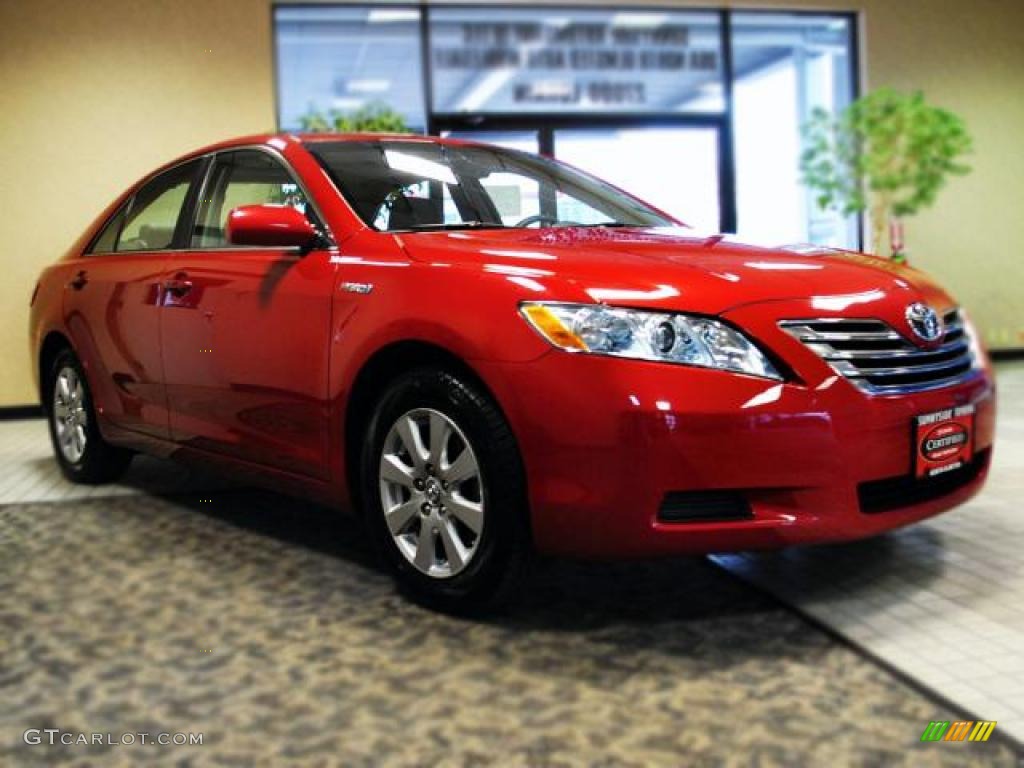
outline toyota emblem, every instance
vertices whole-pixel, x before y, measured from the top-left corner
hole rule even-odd
[[[916,336],[927,342],[933,342],[939,339],[943,333],[943,325],[939,316],[933,308],[921,302],[916,302],[907,307],[905,315],[909,326]]]

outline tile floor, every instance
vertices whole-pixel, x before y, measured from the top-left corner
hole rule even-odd
[[[0,505],[19,503],[66,501],[127,495],[142,492],[159,494],[205,490],[211,486],[226,487],[230,484],[217,478],[200,477],[185,467],[171,462],[145,456],[136,457],[126,475],[116,484],[96,486],[73,485],[65,480],[53,458],[46,425],[42,419],[0,421]]]
[[[806,547],[779,553],[715,556],[716,563],[831,629],[910,678],[978,718],[999,721],[998,730],[1024,743],[1024,509],[1024,363],[999,366],[1000,410],[997,447],[989,483],[983,493],[962,508],[932,520],[874,540],[839,546]],[[63,481],[52,460],[44,423],[39,420],[0,422],[0,504],[84,499],[140,493],[192,492],[211,483],[175,465],[153,459],[137,459],[122,484],[92,488],[72,486]]]
[[[1006,363],[998,366],[999,406],[996,447],[989,482],[981,494],[963,507],[923,523],[879,538],[847,545],[808,547],[773,553],[717,556],[714,561],[821,623],[939,695],[971,712],[977,719],[996,720],[998,729],[1024,743],[1024,446],[1024,363]]]

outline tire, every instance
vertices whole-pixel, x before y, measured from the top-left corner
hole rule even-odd
[[[379,399],[368,424],[360,465],[362,507],[367,526],[402,590],[421,603],[445,612],[470,613],[504,607],[523,571],[530,550],[525,474],[514,436],[495,402],[468,379],[438,368],[420,368],[397,378]],[[421,457],[418,461],[407,448],[411,440]]]
[[[125,472],[132,458],[131,452],[111,445],[105,441],[99,431],[91,393],[80,362],[71,349],[65,349],[57,354],[50,368],[43,390],[43,401],[55,456],[64,476],[72,482],[80,484],[101,484],[115,480]]]

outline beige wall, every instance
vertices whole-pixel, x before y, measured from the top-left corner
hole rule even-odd
[[[221,138],[272,129],[274,120],[270,0],[50,0],[0,1],[0,150],[3,160],[0,182],[0,240],[4,253],[0,300],[0,406],[34,402],[26,344],[27,301],[38,269],[58,256],[106,204],[129,183],[175,155]],[[1024,347],[1024,260],[1018,254],[1024,244],[1024,143],[1021,138],[1024,121],[1024,4],[1018,0],[822,0],[812,3],[755,1],[730,5],[826,8],[861,11],[866,87],[922,88],[930,99],[965,116],[976,142],[972,176],[952,182],[935,207],[909,222],[906,233],[914,262],[935,274],[962,300],[994,347]]]
[[[35,402],[27,349],[27,305],[38,269],[59,256],[106,205],[130,183],[177,155],[222,138],[274,129],[273,85],[269,2],[240,2],[236,0],[0,0],[0,116],[0,151],[4,160],[0,180],[1,240],[4,260],[0,285],[0,406]]]

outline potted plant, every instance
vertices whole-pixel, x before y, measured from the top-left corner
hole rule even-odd
[[[895,260],[905,261],[901,220],[932,204],[950,175],[965,175],[970,169],[961,159],[971,148],[971,139],[962,120],[952,112],[927,104],[921,92],[906,94],[887,88],[877,90],[858,99],[837,115],[816,107],[804,129],[805,146],[801,158],[802,179],[816,194],[816,202],[823,209],[833,208],[846,215],[869,212],[872,233],[871,246],[874,253],[882,256],[888,229],[888,255]]]
[[[379,102],[373,102],[351,112],[342,112],[335,110],[330,110],[325,114],[312,109],[300,118],[300,126],[304,132],[327,132],[350,133],[356,132],[379,133],[412,133],[403,116],[387,105]]]

